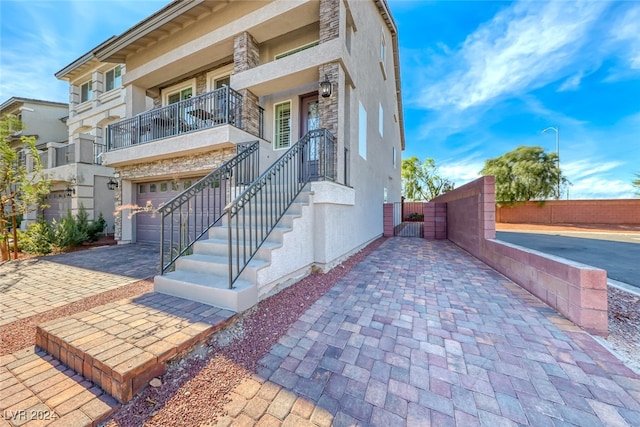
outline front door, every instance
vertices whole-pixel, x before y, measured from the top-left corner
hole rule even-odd
[[[300,111],[301,123],[300,130],[301,134],[300,137],[304,137],[309,131],[319,129],[320,125],[319,109],[318,94],[311,95],[301,98],[301,113]],[[310,180],[315,180],[318,178],[319,148],[320,139],[316,136],[310,138],[305,150],[302,153],[302,163],[301,165],[304,179],[308,176]]]

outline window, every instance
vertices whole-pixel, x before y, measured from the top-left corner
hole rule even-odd
[[[160,184],[160,192],[166,192],[168,187],[166,182]]]
[[[183,89],[177,92],[172,93],[168,95],[168,104],[172,104],[177,102],[191,98],[193,93],[193,89],[191,87]]]
[[[214,89],[219,89],[223,87],[227,87],[230,86],[230,77],[228,74],[227,76],[220,78],[214,80]]]
[[[393,147],[392,150],[392,160],[394,169],[398,168],[397,167],[397,152],[395,147]]]
[[[145,193],[145,184],[139,184],[139,193]]]
[[[379,132],[380,136],[384,136],[383,131],[384,129],[383,122],[384,124],[383,108],[380,102],[379,105]]]
[[[113,69],[109,71],[105,74],[106,86],[106,92],[114,89],[120,87],[122,83],[121,78],[121,66],[119,65]]]
[[[302,46],[301,46],[285,52],[275,55],[274,58],[276,60],[292,55],[299,52],[319,45],[319,41],[315,41]]]
[[[275,105],[275,112],[274,117],[275,121],[274,130],[275,128],[274,145],[274,149],[281,149],[290,147],[291,137],[291,103],[288,101],[286,102]]]
[[[359,128],[358,136],[359,140],[359,148],[358,146],[360,156],[366,159],[367,149],[366,142],[367,144],[367,114],[365,109],[363,105],[359,102],[359,114],[358,118]]]
[[[157,190],[156,184],[150,184],[150,189],[149,187],[150,192],[154,193],[158,191]]]
[[[93,97],[92,81],[89,81],[81,85],[81,95],[80,102],[85,102],[94,98]]]

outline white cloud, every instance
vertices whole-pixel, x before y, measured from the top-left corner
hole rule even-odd
[[[626,199],[634,197],[634,189],[630,183],[617,179],[608,179],[595,176],[577,180],[569,188],[570,199]]]
[[[601,162],[596,159],[583,159],[569,162],[565,162],[561,165],[563,173],[571,180],[579,180],[613,170],[624,164],[624,162],[616,161]]]
[[[445,78],[437,81],[422,92],[420,103],[424,108],[437,109],[452,107],[462,110],[485,103],[500,97],[517,95],[549,83],[567,74],[565,68],[573,63],[575,54],[587,40],[586,33],[597,20],[607,6],[607,2],[520,2],[500,12],[489,22],[485,24],[467,38],[462,47],[457,53],[448,57],[445,63],[450,69]]]
[[[611,28],[611,33],[615,41],[619,42],[623,45],[622,51],[630,67],[635,70],[640,70],[640,5],[627,10],[622,14],[622,18],[614,25]]]
[[[483,168],[484,162],[478,160],[473,158],[469,158],[440,164],[438,168],[441,176],[454,182],[457,188],[464,184],[480,177],[479,171]]]
[[[558,88],[558,92],[570,91],[578,89],[582,80],[584,76],[584,72],[578,72],[564,81],[560,87]]]

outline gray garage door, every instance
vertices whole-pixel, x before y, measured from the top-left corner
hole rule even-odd
[[[43,212],[45,220],[50,221],[54,219],[58,220],[64,215],[71,209],[71,197],[66,197],[66,192],[63,190],[59,191],[51,191],[47,196],[45,200],[47,205],[49,205]]]
[[[139,206],[144,206],[150,203],[156,208],[177,195],[192,184],[196,182],[199,178],[190,179],[168,180],[137,184],[137,199],[136,204]],[[160,219],[159,215],[152,213],[142,212],[135,215],[136,229],[136,241],[143,243],[159,243],[160,239]]]

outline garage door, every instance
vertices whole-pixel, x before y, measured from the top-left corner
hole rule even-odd
[[[173,198],[188,188],[201,178],[188,178],[190,179],[171,180],[137,184],[137,193],[136,204],[141,207],[150,204],[156,208]],[[192,202],[182,210],[182,219],[189,227],[189,235],[194,236],[196,225],[200,231],[203,224],[213,218],[212,214],[214,205],[218,210],[223,209],[221,195],[227,184],[223,182],[211,187],[209,192],[205,192],[203,197],[197,197],[196,203]],[[136,229],[136,241],[143,243],[160,243],[160,228],[161,216],[155,213],[147,212],[140,212],[135,215]],[[174,234],[173,241],[180,241],[179,232],[187,232],[186,228],[182,230],[179,221],[180,215],[175,215],[173,227]],[[210,218],[203,214],[202,205],[211,204],[205,211],[211,213]],[[171,227],[168,223],[164,227]],[[168,228],[164,233],[169,233]],[[170,239],[167,234],[166,239]]]
[[[50,222],[54,219],[57,221],[71,209],[71,197],[66,197],[66,190],[62,190],[58,191],[51,191],[47,196],[45,200],[47,205],[50,207],[45,208],[43,212],[45,220]]]
[[[176,196],[191,185],[192,181],[196,183],[197,179],[189,179],[185,180],[171,180],[137,184],[137,199],[136,204],[142,207],[150,203],[153,207],[157,207]],[[136,241],[144,243],[159,243],[160,239],[160,216],[154,213],[146,212],[142,212],[135,215],[136,229]]]

